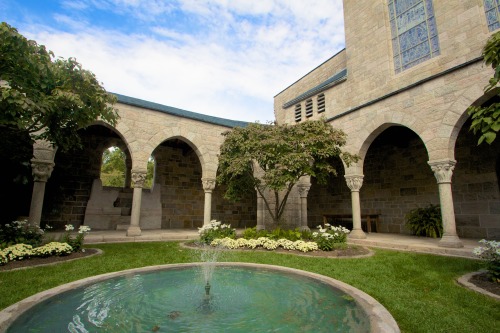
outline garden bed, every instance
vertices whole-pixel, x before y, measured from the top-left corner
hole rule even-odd
[[[56,264],[56,263],[65,262],[73,260],[87,257],[103,253],[98,249],[89,248],[91,249],[85,249],[85,251],[72,252],[71,254],[64,256],[52,256],[41,258],[43,257],[36,257],[22,260],[18,260],[10,261],[6,264],[0,266],[0,271],[7,271],[17,269],[21,269],[38,266]]]

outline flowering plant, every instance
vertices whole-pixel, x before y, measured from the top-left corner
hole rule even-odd
[[[64,255],[69,255],[73,250],[71,246],[66,243],[52,242],[45,245],[38,247],[34,248],[30,245],[26,244],[17,244],[6,248],[0,251],[0,265],[6,264],[10,261],[27,259],[33,257],[47,257],[53,255],[61,256]]]
[[[70,224],[66,224],[68,225],[65,225],[65,232],[63,236],[62,237],[61,241],[71,246],[73,250],[73,252],[77,252],[80,251],[83,245],[85,235],[91,230],[90,227],[86,226],[80,226],[77,234],[74,238],[71,233],[74,229],[74,226]]]
[[[325,222],[325,229],[321,225],[317,227],[319,232],[313,232],[312,236],[318,246],[318,248],[324,251],[331,251],[335,248],[337,244],[345,244],[347,240],[347,236],[350,231],[344,227],[340,226],[336,227],[329,224]]]
[[[229,224],[223,224],[219,221],[213,220],[210,223],[200,228],[198,228],[200,237],[200,241],[205,244],[210,244],[214,239],[219,238],[224,238],[226,237],[234,239],[236,236],[236,232],[234,228],[233,230]]]
[[[500,241],[488,241],[483,239],[478,242],[485,245],[474,248],[473,253],[480,258],[486,260],[488,264],[487,269],[488,267],[488,272],[493,281],[500,284]]]
[[[20,221],[14,221],[8,224],[0,225],[0,248],[5,247],[12,245],[21,243],[28,244],[33,246],[37,246],[41,244],[44,233],[44,230],[37,226],[28,224],[27,220],[22,220]]]
[[[285,239],[274,240],[267,237],[260,237],[257,239],[247,239],[243,238],[235,239],[229,238],[217,238],[213,240],[210,244],[212,246],[218,246],[231,249],[243,248],[247,248],[254,249],[258,247],[261,247],[268,250],[274,250],[281,246],[283,249],[292,250],[296,250],[306,252],[318,250],[318,245],[314,242],[308,242],[300,240],[292,241]]]

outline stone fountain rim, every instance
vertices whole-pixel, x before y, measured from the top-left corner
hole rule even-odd
[[[338,280],[322,275],[302,270],[287,267],[263,264],[236,262],[218,262],[214,265],[225,267],[246,267],[259,268],[290,273],[304,276],[321,281],[338,289],[352,297],[365,312],[369,319],[372,333],[398,333],[400,330],[395,320],[386,308],[372,297],[364,292],[350,285]],[[4,333],[13,322],[23,313],[42,301],[59,294],[70,290],[106,280],[111,278],[123,276],[130,274],[152,272],[160,270],[202,266],[204,262],[196,262],[192,263],[169,264],[143,267],[102,274],[82,279],[49,289],[36,294],[22,300],[0,311],[0,333]]]

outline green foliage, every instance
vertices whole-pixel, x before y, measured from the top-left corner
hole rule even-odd
[[[329,163],[332,158],[340,158],[348,165],[352,162],[357,160],[357,157],[342,151],[341,147],[346,144],[346,135],[341,130],[335,129],[323,120],[312,120],[293,125],[265,125],[257,123],[250,124],[244,128],[236,128],[223,134],[225,139],[221,147],[219,158],[218,183],[228,185],[224,196],[231,200],[238,200],[242,198],[250,191],[255,189],[262,195],[266,208],[277,226],[284,212],[288,197],[294,185],[304,176],[314,176],[320,184],[326,184],[329,174],[336,174],[335,168]]]
[[[28,221],[14,221],[8,224],[0,225],[0,248],[4,248],[21,243],[35,247],[39,246],[42,242],[44,233],[44,230],[36,226],[31,225],[26,222]]]
[[[256,239],[260,237],[267,237],[268,233],[266,230],[261,230],[257,231],[256,227],[251,227],[253,228],[246,228],[243,232],[242,237],[246,239]]]
[[[28,40],[15,29],[3,21],[0,25],[0,128],[18,129],[30,134],[32,140],[41,139],[49,141],[63,151],[80,144],[80,138],[77,131],[89,125],[98,119],[115,126],[118,116],[113,106],[117,98],[107,93],[97,80],[93,73],[85,69],[73,58],[65,59],[59,58],[53,61],[54,54],[42,45],[38,45],[35,41]]]
[[[101,178],[103,186],[124,187],[126,167],[125,162],[125,153],[121,149],[114,147],[114,149],[106,149],[103,153],[101,172]]]
[[[287,229],[283,229],[278,227],[269,232],[267,237],[274,240],[282,239],[286,239],[292,241],[300,240],[302,236],[302,235],[301,231],[297,228],[293,230]]]
[[[468,114],[471,116],[472,122],[470,129],[475,134],[480,134],[478,141],[478,145],[485,141],[490,144],[495,140],[497,133],[500,129],[500,103],[493,103],[486,106],[472,106],[468,108]],[[484,63],[492,67],[494,71],[493,77],[489,80],[488,84],[484,89],[485,93],[491,92],[493,89],[498,88],[498,84],[500,80],[500,32],[496,32],[489,38],[483,50]]]
[[[225,238],[227,237],[233,239],[236,237],[236,231],[228,224],[222,224],[220,221],[212,220],[209,224],[199,228],[200,240],[203,244],[209,245],[214,239],[219,238]]]
[[[429,206],[422,208],[416,208],[408,212],[405,217],[406,219],[406,227],[410,229],[412,233],[418,236],[425,236],[429,237],[438,238],[442,236],[443,230],[442,222],[441,213],[439,205],[428,204]]]

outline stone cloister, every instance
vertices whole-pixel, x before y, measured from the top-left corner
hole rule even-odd
[[[367,217],[377,216],[372,231],[391,233],[411,233],[405,226],[405,215],[412,209],[438,203],[441,208],[444,230],[440,245],[448,247],[461,247],[460,237],[500,239],[500,138],[492,144],[477,145],[477,138],[469,131],[470,121],[467,108],[472,105],[484,105],[495,100],[494,94],[485,95],[483,90],[493,70],[483,64],[481,48],[498,26],[490,23],[482,0],[460,1],[439,1],[423,0],[407,1],[362,0],[344,2],[345,48],[273,97],[276,122],[292,124],[302,121],[323,118],[334,127],[341,129],[349,136],[345,150],[360,156],[359,163],[347,167],[336,161],[339,177],[332,177],[328,185],[318,185],[314,179],[303,178],[290,195],[285,220],[289,227],[314,228],[329,216],[343,216],[351,221],[353,229],[350,238],[364,238],[368,223]],[[87,224],[97,229],[125,229],[128,235],[137,235],[144,229],[199,227],[212,219],[218,219],[235,227],[264,226],[267,218],[262,201],[253,190],[243,202],[231,203],[223,198],[224,188],[216,184],[218,150],[223,140],[222,132],[246,123],[203,115],[118,95],[119,121],[115,129],[98,123],[82,131],[84,150],[77,152],[56,152],[42,143],[35,145],[32,166],[34,181],[30,218],[33,222]],[[99,171],[103,150],[111,146],[118,146],[126,153],[129,172],[130,189],[103,188],[99,181]],[[154,156],[156,164],[154,182],[152,189],[142,189],[149,157]],[[428,46],[415,49],[409,61],[399,43]],[[417,26],[428,32],[420,42],[414,44],[412,30]],[[410,23],[401,19],[413,9],[420,14],[407,16],[421,21]]]

